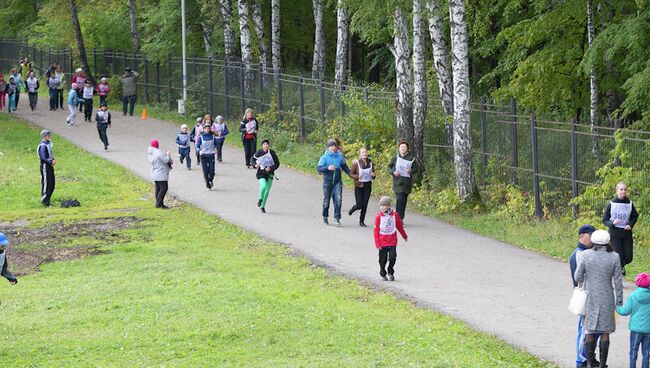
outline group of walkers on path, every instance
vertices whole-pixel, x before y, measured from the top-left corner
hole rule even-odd
[[[632,231],[638,219],[638,212],[628,197],[628,189],[626,184],[622,182],[617,184],[615,198],[611,200],[604,212],[602,222],[609,230],[597,230],[594,226],[587,224],[580,227],[578,231],[579,237],[578,245],[569,259],[569,263],[574,287],[583,287],[586,291],[587,296],[584,314],[579,316],[576,343],[576,367],[607,367],[607,362],[610,343],[610,334],[616,330],[615,312],[621,315],[630,315],[629,327],[630,331],[630,367],[636,367],[639,346],[642,346],[642,367],[650,367],[650,275],[643,273],[638,274],[635,279],[637,288],[623,305],[623,277],[625,273],[625,266],[632,261],[633,255]],[[599,351],[599,362],[596,358],[596,347]]]

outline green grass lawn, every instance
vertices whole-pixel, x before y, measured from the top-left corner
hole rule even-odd
[[[124,169],[89,154],[58,137],[53,136],[57,165],[57,187],[51,208],[40,208],[38,163],[35,151],[39,131],[4,114],[0,115],[0,221],[28,220],[26,232],[65,224],[130,215],[143,220],[134,227],[114,231],[116,242],[93,240],[93,236],[72,237],[72,245],[98,245],[106,254],[41,265],[41,272],[21,277],[18,286],[0,283],[0,296],[2,313],[0,355],[3,366],[84,367],[124,366],[317,367],[351,366],[358,367],[414,366],[429,367],[553,367],[486,334],[478,333],[451,318],[415,306],[388,293],[375,290],[312,265],[283,246],[269,242],[183,203],[166,212],[153,208],[152,185],[135,177]],[[8,251],[9,261],[15,252],[36,249],[40,246],[70,247],[55,234],[50,241],[30,244],[29,238]],[[66,210],[58,207],[62,198],[77,198],[83,206]]]

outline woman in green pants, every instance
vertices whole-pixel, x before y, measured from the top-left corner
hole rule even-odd
[[[257,204],[260,208],[262,213],[266,213],[265,209],[265,205],[273,182],[275,170],[279,169],[280,162],[275,152],[270,149],[270,144],[268,139],[264,139],[262,142],[262,149],[258,151],[252,156],[250,164],[257,169],[256,176],[260,185],[260,195]]]

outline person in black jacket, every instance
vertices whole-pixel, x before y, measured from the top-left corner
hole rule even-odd
[[[621,265],[623,268],[623,274],[625,274],[625,265],[631,263],[633,256],[633,237],[632,230],[638,219],[638,212],[627,196],[628,192],[627,185],[623,182],[619,182],[616,187],[616,196],[608,205],[604,213],[602,221],[604,225],[609,227],[609,231],[612,245],[620,257]]]
[[[250,108],[248,108],[245,113],[243,118],[240,124],[240,129],[241,137],[244,148],[245,156],[245,164],[247,168],[251,168],[251,160],[256,151],[256,146],[257,132],[259,125],[257,121],[254,116],[253,110]]]
[[[262,142],[262,149],[256,152],[251,158],[250,164],[257,169],[256,176],[260,185],[260,195],[257,204],[262,213],[266,213],[265,206],[274,178],[275,171],[279,168],[280,162],[275,152],[270,149],[270,144],[268,139],[264,139]]]
[[[108,151],[109,144],[107,134],[107,130],[111,125],[111,114],[107,110],[107,104],[105,101],[101,103],[100,108],[97,112],[95,118],[100,139],[104,145],[104,149]]]
[[[54,168],[56,161],[54,158],[52,148],[52,143],[50,137],[50,132],[47,130],[43,130],[40,135],[42,139],[38,147],[38,153],[40,160],[41,184],[41,201],[44,207],[50,207],[50,200],[55,188],[55,181]]]

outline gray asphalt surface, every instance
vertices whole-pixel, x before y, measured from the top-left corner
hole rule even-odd
[[[113,123],[108,132],[110,148],[105,152],[94,123],[85,123],[78,113],[76,127],[68,127],[64,121],[68,111],[49,112],[47,99],[40,99],[37,111],[31,112],[25,101],[19,107],[18,116],[38,126],[48,129],[90,152],[125,167],[142,178],[150,180],[150,167],[146,155],[149,142],[153,137],[160,141],[162,149],[170,149],[176,162],[169,179],[169,194],[203,209],[239,226],[295,249],[313,260],[342,274],[398,293],[418,302],[422,306],[448,314],[479,330],[496,336],[517,347],[564,367],[574,367],[577,318],[566,310],[572,291],[568,264],[467,231],[435,219],[406,212],[408,242],[400,241],[394,282],[382,282],[378,274],[377,254],[373,242],[372,227],[362,228],[358,227],[358,212],[350,218],[346,212],[354,202],[353,191],[344,190],[342,227],[324,225],[321,221],[322,188],[320,180],[286,167],[279,168],[266,207],[267,213],[263,215],[257,207],[258,185],[254,170],[245,169],[243,149],[224,146],[224,161],[216,166],[215,188],[209,193],[205,188],[200,167],[196,166],[189,172],[179,163],[175,141],[179,126],[153,119],[142,120],[138,117],[123,117],[120,110],[112,110]],[[622,367],[628,364],[627,352],[629,341],[627,318],[617,318],[618,328],[611,338],[609,367]],[[232,132],[228,139],[232,143],[239,143],[238,121],[227,121]],[[372,224],[379,205],[372,200],[365,223]],[[57,166],[72,165],[76,163],[59,161]],[[194,119],[187,119],[188,126],[192,126]],[[632,287],[626,284],[626,296]],[[58,199],[55,191],[53,201]]]

